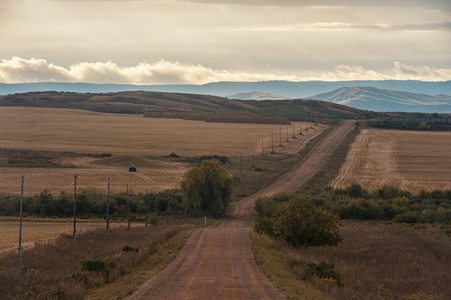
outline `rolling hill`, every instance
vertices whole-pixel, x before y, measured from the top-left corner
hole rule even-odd
[[[214,96],[204,95],[136,91],[128,92],[97,94],[85,93],[47,92],[38,92],[0,96],[0,106],[18,106],[49,107],[79,109],[110,113],[143,114],[153,117],[171,117],[192,119],[198,115],[203,120],[208,120],[205,115],[211,114],[218,121],[218,115],[223,117],[222,120],[231,119],[230,115],[239,115],[249,119],[251,115],[258,116],[262,120],[261,116],[274,116],[281,117],[292,120],[319,119],[354,119],[359,117],[360,110],[329,102],[313,100],[267,100],[263,101],[249,100],[233,100]]]
[[[372,87],[357,87],[345,87],[329,92],[308,97],[308,98],[336,103],[360,109],[383,112],[389,112],[400,111],[404,112],[447,113],[451,113],[451,96],[445,95],[430,95],[400,91],[389,90]]]

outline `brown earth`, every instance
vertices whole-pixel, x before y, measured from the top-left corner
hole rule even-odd
[[[0,192],[18,194],[20,190],[21,175],[25,176],[25,192],[28,197],[47,189],[53,193],[73,191],[73,175],[78,174],[77,187],[85,189],[95,188],[105,193],[109,176],[111,180],[111,187],[116,192],[125,191],[127,182],[135,192],[158,191],[169,188],[179,188],[183,174],[192,164],[172,161],[164,157],[173,152],[182,156],[223,155],[231,157],[240,155],[244,156],[261,155],[263,142],[263,153],[271,153],[271,133],[274,138],[274,147],[277,154],[289,154],[300,149],[310,140],[322,132],[328,126],[320,124],[298,136],[299,122],[289,126],[261,124],[228,124],[181,120],[144,118],[138,115],[106,114],[70,109],[23,107],[1,107],[0,124],[0,147],[10,149],[57,151],[61,154],[65,151],[96,154],[111,153],[111,157],[101,158],[68,156],[56,159],[54,163],[65,168],[42,168],[0,167]],[[128,167],[133,164],[139,171],[135,173],[128,172]],[[293,127],[296,132],[296,139],[291,138]],[[289,135],[289,142],[285,142],[287,131]],[[285,147],[278,147],[280,140]],[[302,126],[306,128],[305,121]]]
[[[332,133],[300,167],[269,188],[256,194],[244,201],[232,206],[229,216],[218,228],[198,230],[191,236],[186,245],[173,263],[157,277],[150,280],[138,289],[129,299],[280,299],[284,298],[261,272],[255,263],[251,249],[252,245],[249,235],[248,228],[254,216],[254,203],[257,198],[271,195],[292,189],[315,171],[324,157],[331,151],[334,146],[352,127],[353,121],[346,121],[343,125]]]
[[[345,162],[341,168],[339,175],[330,185],[335,188],[343,188],[353,183],[358,183],[367,189],[372,190],[388,185],[413,192],[417,192],[422,189],[428,190],[439,189],[451,189],[451,132],[430,132],[369,129],[362,131],[352,145]]]

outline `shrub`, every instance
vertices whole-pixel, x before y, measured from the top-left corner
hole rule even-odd
[[[321,209],[316,207],[307,201],[302,200],[298,198],[294,198],[288,203],[283,204],[278,207],[271,218],[262,218],[256,221],[253,229],[259,234],[264,233],[270,236],[284,241],[288,244],[295,247],[337,246],[343,240],[338,232],[340,224],[338,215],[334,214],[330,211]]]
[[[327,279],[329,278],[335,280],[336,282],[339,286],[343,286],[343,279],[341,274],[336,271],[335,270],[335,264],[331,262],[329,263],[326,261],[321,261],[321,262],[317,264],[313,263],[309,263],[307,267],[307,268],[302,275],[302,279],[305,280],[313,276],[316,276],[322,279]]]

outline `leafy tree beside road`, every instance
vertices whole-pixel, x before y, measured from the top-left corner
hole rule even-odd
[[[213,160],[204,160],[201,164],[190,169],[184,174],[184,180],[182,183],[181,188],[184,195],[184,202],[186,210],[192,212],[197,216],[204,214],[212,216],[216,218],[222,217],[226,214],[231,195],[233,188],[233,179],[226,169],[222,167],[219,161]]]

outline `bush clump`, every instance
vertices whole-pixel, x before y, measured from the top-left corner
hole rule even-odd
[[[336,246],[343,240],[339,233],[339,216],[327,210],[318,208],[309,202],[298,198],[293,198],[287,203],[282,204],[278,206],[270,217],[261,217],[255,222],[254,229],[259,234],[263,233],[277,239],[282,240],[289,245],[296,247]]]
[[[305,280],[314,276],[316,276],[322,279],[333,279],[339,286],[343,286],[343,279],[342,275],[335,270],[335,265],[334,263],[325,261],[321,261],[321,262],[317,264],[313,263],[308,263],[306,270],[304,271],[302,275],[302,279]]]

